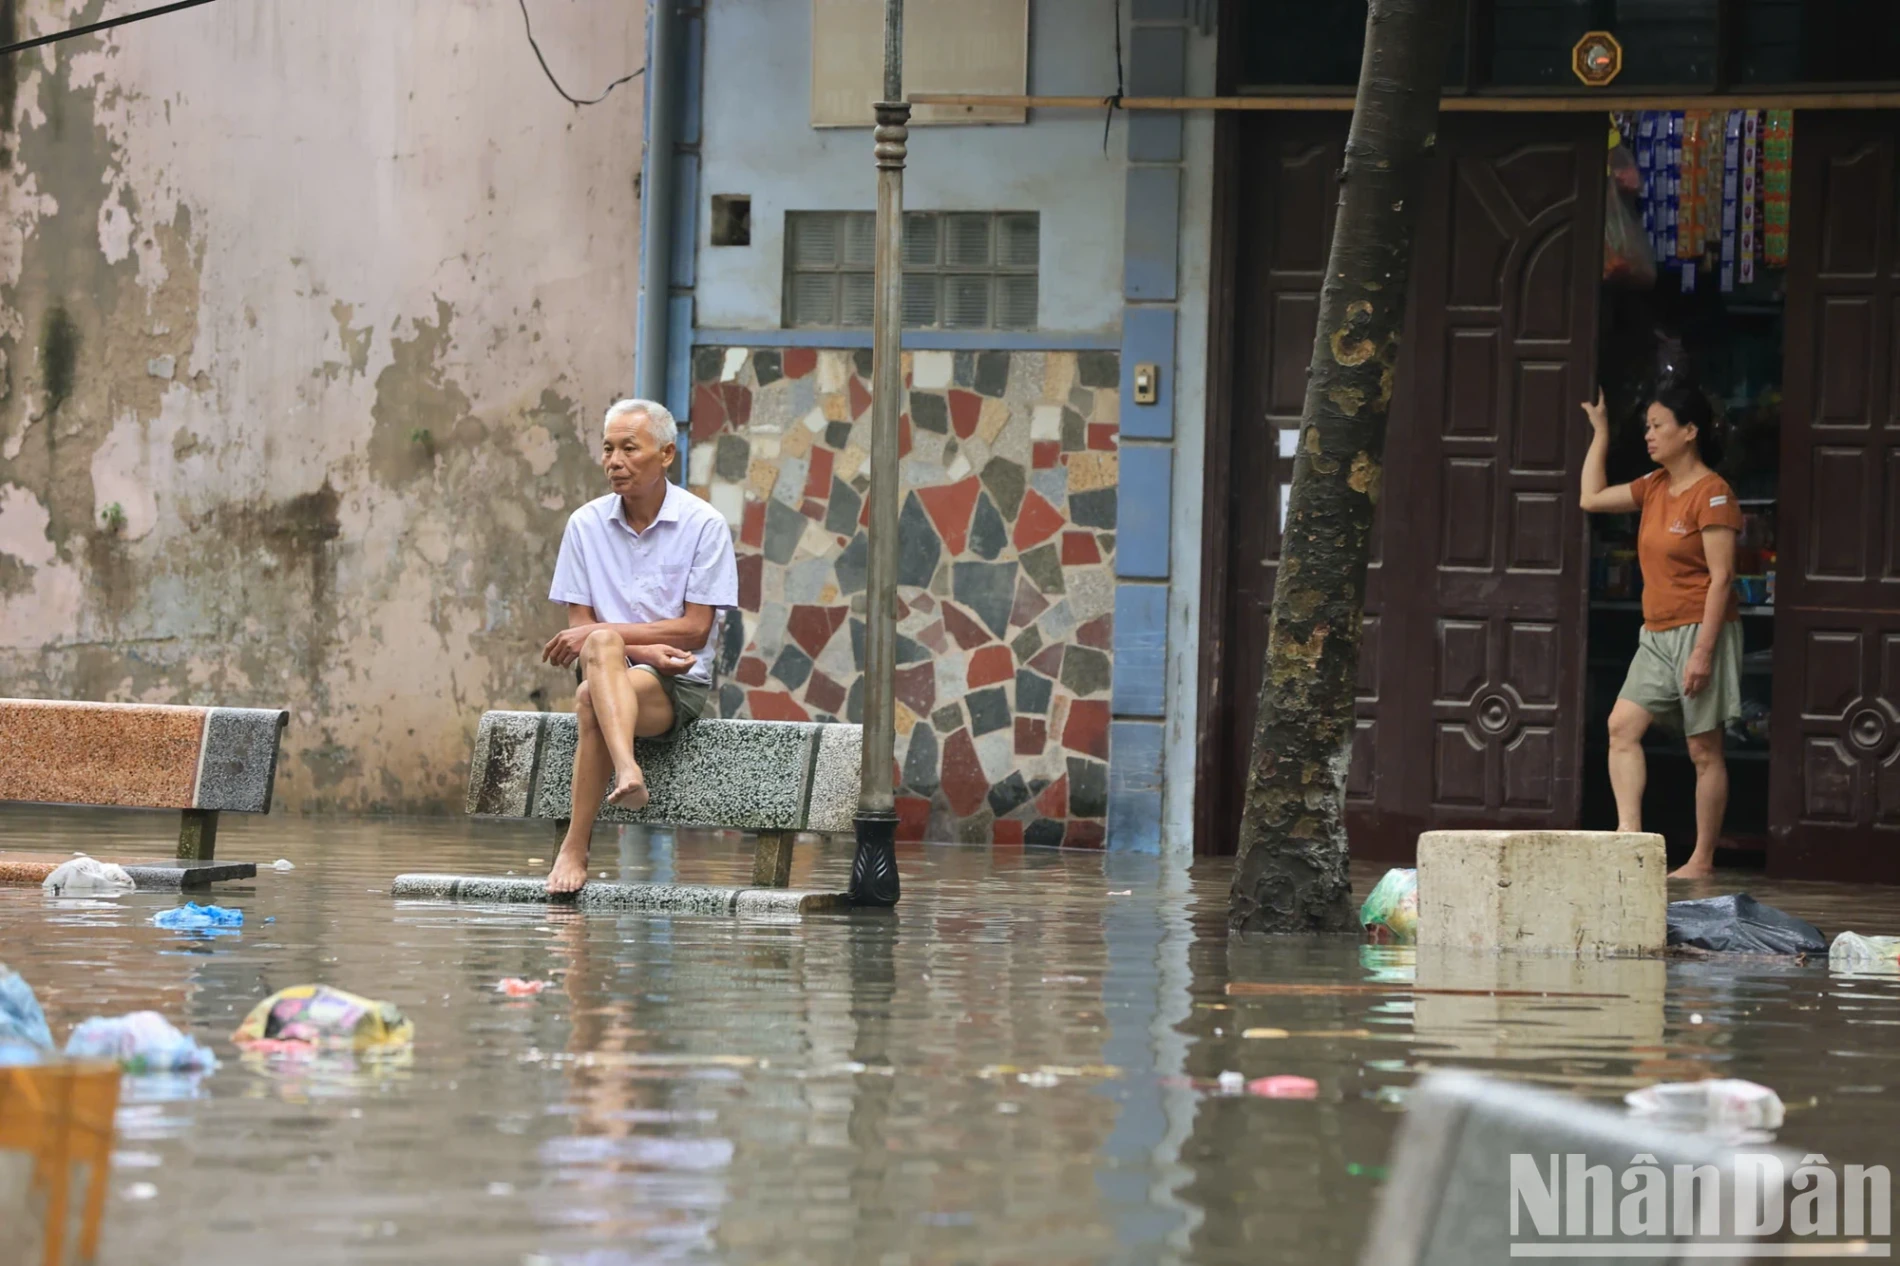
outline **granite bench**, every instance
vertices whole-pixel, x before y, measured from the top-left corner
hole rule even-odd
[[[219,812],[267,813],[271,806],[280,735],[289,718],[284,710],[0,699],[0,801],[105,807],[176,809],[183,814],[176,855],[183,860],[208,861],[214,857]]]
[[[635,752],[650,788],[650,803],[636,810],[602,802],[597,821],[658,826],[738,829],[758,833],[751,884],[758,888],[786,888],[789,882],[793,836],[801,832],[831,834],[851,832],[859,795],[862,736],[858,725],[704,719],[694,723],[672,739],[638,741]],[[571,778],[579,731],[573,713],[494,712],[483,715],[474,745],[467,798],[469,815],[552,821],[563,834],[571,817]]]
[[[1732,1148],[1710,1136],[1672,1129],[1569,1096],[1461,1072],[1433,1072],[1413,1087],[1360,1266],[1466,1266],[1529,1257],[1575,1261],[1615,1256],[1655,1263],[1744,1261],[1759,1238],[1736,1224],[1734,1202],[1743,1166],[1768,1156],[1779,1162],[1784,1180],[1801,1162],[1799,1154],[1755,1142]],[[1624,1177],[1644,1181],[1638,1163],[1654,1169],[1667,1190],[1660,1203],[1665,1233],[1657,1235],[1632,1227]],[[1770,1175],[1754,1191],[1770,1207],[1782,1196]],[[1685,1181],[1685,1174],[1705,1166],[1714,1170],[1715,1183]]]

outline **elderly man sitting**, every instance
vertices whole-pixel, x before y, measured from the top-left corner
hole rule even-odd
[[[635,809],[647,803],[648,791],[633,752],[634,739],[666,737],[696,719],[706,706],[720,610],[737,606],[737,573],[731,534],[727,521],[707,503],[666,479],[677,454],[677,422],[663,406],[646,400],[622,400],[607,410],[601,460],[613,492],[574,511],[565,530],[549,598],[568,605],[569,627],[546,644],[543,659],[558,666],[578,665],[577,714],[579,737],[572,782],[573,818],[548,878],[550,894],[577,892],[586,882],[595,806],[603,799]]]

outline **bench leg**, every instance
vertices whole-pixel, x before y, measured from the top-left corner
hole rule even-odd
[[[218,810],[185,809],[182,814],[177,853],[178,860],[210,861],[214,859],[218,818]]]
[[[760,832],[755,851],[752,881],[753,887],[786,888],[789,884],[794,836],[791,832]]]

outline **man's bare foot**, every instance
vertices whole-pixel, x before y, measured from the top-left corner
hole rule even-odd
[[[632,809],[642,808],[649,802],[650,796],[641,770],[637,766],[617,776],[615,785],[606,798],[609,803]]]
[[[1667,875],[1667,879],[1700,879],[1713,877],[1714,869],[1711,861],[1692,858],[1682,866]]]
[[[546,890],[552,896],[572,894],[579,891],[587,881],[588,849],[584,846],[577,850],[564,843],[549,874]]]

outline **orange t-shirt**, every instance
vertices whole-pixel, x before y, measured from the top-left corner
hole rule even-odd
[[[1640,507],[1638,554],[1644,583],[1643,608],[1646,629],[1656,632],[1702,622],[1710,581],[1702,534],[1704,527],[1743,528],[1743,517],[1730,485],[1712,472],[1679,493],[1670,493],[1667,471],[1659,468],[1630,485]],[[1739,620],[1739,603],[1731,588],[1725,620]]]

